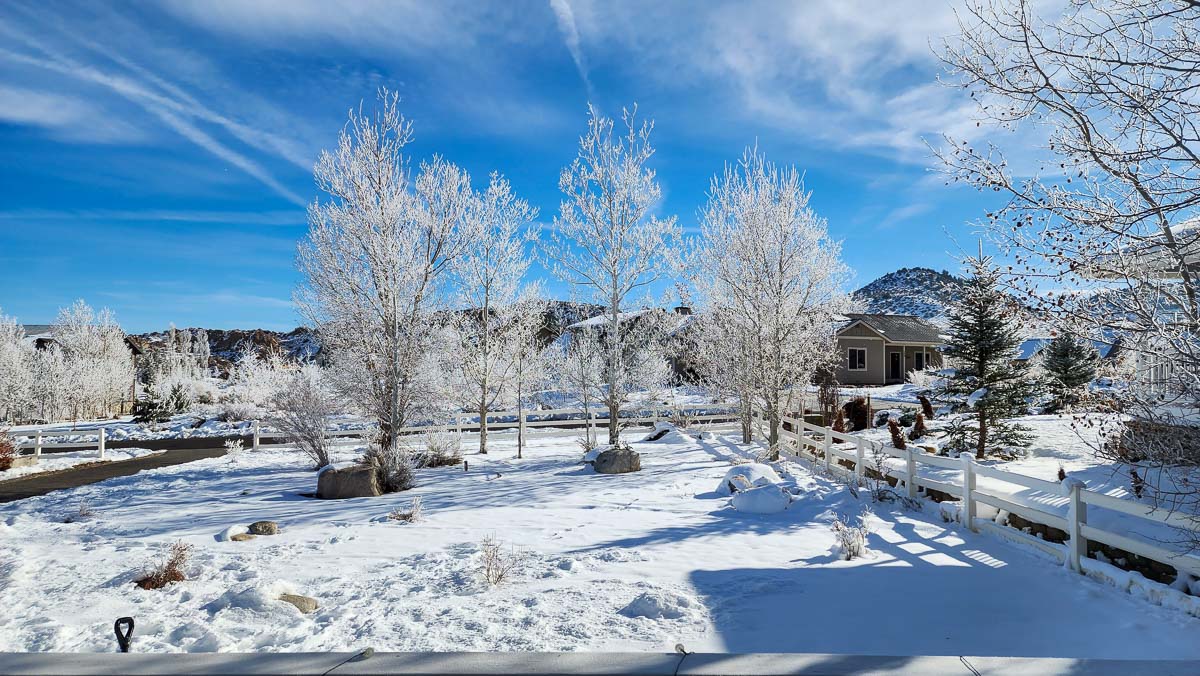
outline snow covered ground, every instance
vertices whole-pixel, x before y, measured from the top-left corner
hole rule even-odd
[[[47,472],[58,471],[85,464],[126,460],[162,452],[140,448],[128,448],[126,449],[110,449],[106,451],[105,461],[101,461],[95,450],[78,451],[50,454],[43,454],[37,464],[33,465],[12,468],[6,471],[0,472],[0,482]]]
[[[782,514],[755,515],[736,512],[718,489],[732,462],[754,455],[725,436],[699,440],[672,433],[657,442],[637,442],[644,470],[635,474],[599,475],[579,463],[579,449],[571,437],[539,439],[523,461],[514,458],[512,433],[496,433],[488,456],[468,455],[469,472],[457,467],[422,470],[417,490],[376,498],[324,502],[299,496],[315,488],[315,477],[291,451],[274,449],[164,468],[0,507],[0,651],[113,651],[112,620],[127,615],[137,619],[136,651],[173,651],[478,650],[671,650],[678,641],[693,651],[790,651],[883,654],[1013,655],[1124,658],[1200,658],[1200,619],[1155,605],[1065,570],[1017,546],[942,523],[931,505],[922,513],[872,504],[790,462],[776,467],[797,498]],[[131,582],[177,538],[196,546],[188,580],[159,591],[141,591]],[[837,514],[854,517],[871,506],[868,559],[839,561],[830,524]],[[521,562],[511,579],[494,587],[479,574],[479,543],[490,536],[511,547]],[[217,541],[223,530],[263,519],[278,521],[281,533],[247,542]],[[386,519],[387,513],[422,495],[426,517],[413,525]],[[321,608],[309,616],[274,598],[286,590],[313,597]],[[97,515],[88,521],[63,523],[85,499]]]

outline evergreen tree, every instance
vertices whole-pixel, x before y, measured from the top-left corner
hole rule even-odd
[[[990,257],[984,257],[981,252],[979,257],[966,259],[967,274],[961,298],[951,307],[945,355],[956,363],[954,375],[948,378],[943,394],[967,398],[970,419],[952,428],[949,450],[974,451],[977,458],[983,458],[991,451],[1013,446],[1027,446],[1031,439],[1028,429],[1010,421],[1027,409],[1026,399],[1035,394],[1035,386],[1025,366],[1014,364],[1013,357],[1020,341],[1012,299],[999,288],[1000,273]]]
[[[1049,386],[1059,406],[1069,405],[1079,400],[1079,391],[1096,377],[1096,368],[1099,356],[1091,343],[1061,333],[1051,341],[1045,350],[1043,366],[1048,376]]]

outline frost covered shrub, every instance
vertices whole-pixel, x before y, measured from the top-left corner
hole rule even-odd
[[[424,450],[417,459],[417,464],[421,467],[428,468],[454,466],[462,463],[461,437],[456,434],[442,434],[430,432],[426,436]]]
[[[316,367],[308,366],[299,371],[277,393],[273,401],[273,407],[277,410],[270,419],[270,424],[281,431],[287,442],[293,444],[311,460],[315,470],[330,464],[330,444],[325,435],[328,417],[337,411],[332,397],[324,388],[320,379],[321,373]]]
[[[906,450],[907,446],[904,435],[899,423],[894,419],[889,418],[887,421],[887,425],[891,436],[893,448],[894,447],[900,450]]]
[[[480,560],[481,574],[486,582],[493,585],[499,584],[508,579],[519,563],[519,558],[515,550],[511,548],[507,551],[503,550],[503,545],[493,536],[488,536],[480,543]]]
[[[171,547],[166,557],[153,567],[141,578],[135,582],[140,588],[150,590],[163,588],[169,584],[186,580],[184,570],[192,553],[193,546],[182,541],[176,541]]]
[[[13,440],[8,434],[8,429],[0,429],[0,471],[7,471],[13,467],[17,453],[16,445]]]
[[[221,422],[237,422],[253,420],[259,418],[261,413],[258,407],[249,402],[229,400],[220,402],[217,417]]]
[[[386,447],[377,443],[373,443],[369,446],[363,460],[374,469],[381,492],[387,493],[408,490],[415,486],[415,463],[413,455],[408,449],[398,444]]]
[[[865,556],[867,552],[867,537],[869,530],[867,523],[869,512],[865,511],[853,521],[842,515],[837,515],[831,525],[837,542],[835,551],[842,560],[851,560]]]
[[[242,439],[231,439],[226,441],[224,445],[226,457],[233,461],[235,461],[239,459],[244,449],[244,445]]]
[[[420,520],[423,515],[423,505],[421,496],[417,496],[404,508],[398,507],[389,512],[389,519],[399,521],[406,523],[414,523]]]

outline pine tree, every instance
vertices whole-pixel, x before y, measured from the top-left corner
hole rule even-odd
[[[1043,366],[1048,376],[1049,386],[1059,406],[1071,405],[1079,399],[1079,390],[1096,378],[1096,367],[1099,357],[1093,346],[1089,343],[1061,333],[1051,341],[1045,350]]]
[[[949,448],[956,451],[974,451],[977,458],[983,458],[991,451],[1013,446],[1027,446],[1031,439],[1027,428],[1011,422],[1012,418],[1024,412],[1027,406],[1026,399],[1035,394],[1035,388],[1026,366],[1014,364],[1013,357],[1020,340],[1012,300],[999,288],[1000,274],[990,257],[984,257],[981,252],[979,257],[966,259],[968,274],[960,300],[951,307],[945,355],[956,363],[955,373],[947,379],[943,394],[967,398],[971,422],[953,427]]]

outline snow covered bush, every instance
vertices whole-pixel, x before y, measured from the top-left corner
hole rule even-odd
[[[270,417],[270,424],[282,432],[287,442],[293,444],[312,461],[314,470],[330,464],[330,444],[325,435],[328,417],[336,412],[335,402],[321,382],[321,373],[318,367],[309,365],[297,372],[276,394],[273,401],[273,407],[277,411]]]
[[[783,481],[770,465],[755,463],[741,463],[729,469],[716,489],[717,494],[728,496],[740,491],[744,491],[757,486],[779,484]]]
[[[791,505],[792,497],[781,485],[769,484],[754,486],[734,493],[731,503],[734,509],[739,512],[751,514],[776,514],[784,511]]]
[[[867,537],[869,533],[867,522],[870,513],[865,510],[854,520],[842,515],[836,515],[831,524],[832,529],[836,539],[835,553],[843,560],[851,560],[864,557],[867,553]]]
[[[176,541],[170,548],[165,557],[157,564],[147,570],[144,576],[134,582],[141,588],[148,590],[160,589],[170,584],[187,580],[185,570],[193,550],[193,546],[182,541]]]
[[[496,539],[494,535],[489,535],[480,543],[479,550],[481,575],[488,584],[497,585],[507,580],[519,565],[519,557],[515,549],[510,547],[506,552],[501,542]]]
[[[859,396],[853,398],[842,407],[850,421],[851,431],[861,431],[870,428],[870,405],[865,397]]]
[[[237,422],[254,420],[262,417],[262,412],[256,405],[251,402],[238,401],[232,400],[225,400],[218,404],[217,418],[223,422]]]
[[[416,496],[412,500],[406,507],[398,507],[389,512],[388,519],[399,521],[406,523],[414,523],[420,520],[423,515],[423,505],[421,496]]]
[[[230,460],[236,462],[240,457],[244,449],[243,441],[240,438],[227,440],[224,445],[226,457]]]
[[[924,413],[918,413],[915,418],[912,428],[909,433],[909,439],[915,441],[929,434],[929,430],[925,423],[926,417]]]
[[[430,468],[459,465],[463,462],[461,443],[461,436],[457,434],[429,432],[425,435],[424,449],[418,455],[416,462],[419,467]]]
[[[398,443],[394,443],[390,446],[384,446],[374,441],[369,446],[364,458],[367,464],[374,468],[381,492],[388,493],[409,490],[415,486],[416,478],[416,463],[412,453],[405,447]]]
[[[904,435],[899,423],[896,419],[890,418],[886,421],[891,438],[893,447],[900,450],[906,450],[907,446]]]
[[[16,445],[13,440],[9,435],[7,429],[0,429],[0,472],[7,471],[13,467],[17,453]]]
[[[287,386],[296,369],[294,365],[288,364],[281,354],[272,351],[264,355],[259,353],[253,346],[247,345],[240,352],[231,370],[226,401],[252,405],[258,408],[265,408],[271,405],[276,395]]]

